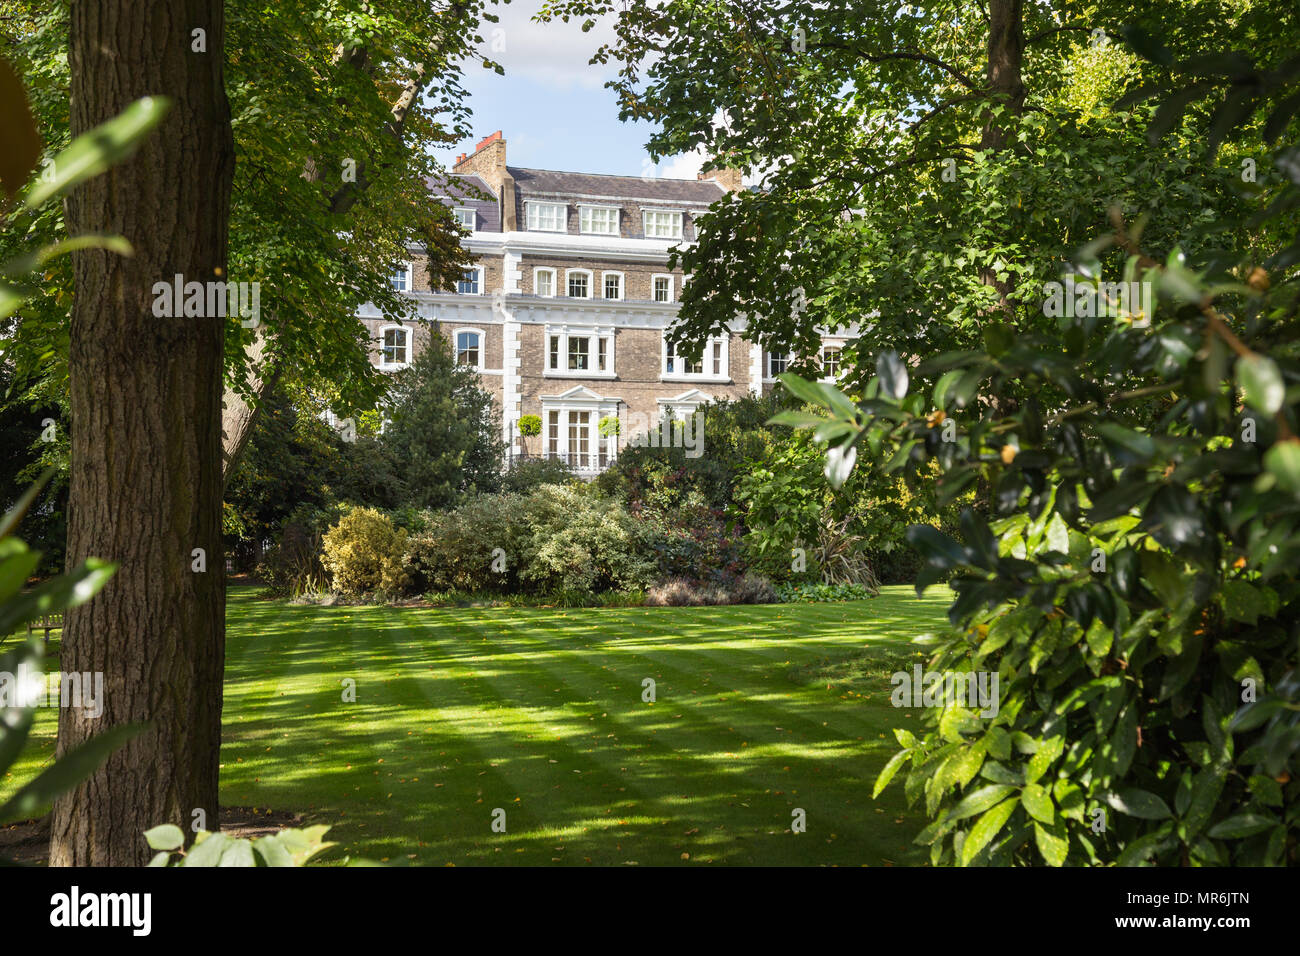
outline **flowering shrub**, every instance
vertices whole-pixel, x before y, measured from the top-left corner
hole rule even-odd
[[[403,558],[406,547],[407,532],[394,526],[391,519],[372,508],[356,508],[347,512],[324,536],[322,564],[331,575],[334,589],[347,594],[378,592],[397,594],[405,590],[411,580],[403,567]]]

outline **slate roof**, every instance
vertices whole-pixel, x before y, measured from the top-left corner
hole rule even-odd
[[[602,196],[633,200],[652,199],[680,202],[684,204],[707,206],[721,197],[725,191],[717,183],[710,181],[649,178],[556,171],[507,166],[508,173],[514,178],[517,192],[522,195],[547,196]]]
[[[426,186],[438,201],[449,206],[475,209],[478,217],[477,230],[484,232],[501,232],[500,206],[494,190],[476,174],[459,174],[451,173],[446,182],[430,177],[426,181]],[[474,191],[475,188],[488,198],[480,198]]]

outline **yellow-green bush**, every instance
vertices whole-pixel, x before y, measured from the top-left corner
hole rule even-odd
[[[404,529],[396,528],[388,517],[371,508],[355,508],[343,516],[324,536],[322,562],[332,576],[334,590],[349,594],[361,594],[378,591],[392,594],[401,593],[409,584],[409,578],[403,567],[403,556],[406,549],[407,533]]]

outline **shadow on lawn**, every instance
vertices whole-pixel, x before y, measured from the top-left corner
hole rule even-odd
[[[222,799],[303,811],[309,822],[332,823],[331,837],[352,853],[398,863],[618,863],[889,864],[924,860],[910,841],[922,822],[904,810],[899,788],[870,800],[875,775],[896,749],[890,728],[918,723],[888,704],[888,685],[839,693],[791,682],[789,671],[825,657],[852,653],[870,641],[905,649],[904,639],[941,625],[944,602],[897,598],[833,605],[628,609],[392,609],[376,607],[315,608],[256,602],[234,593],[231,602]],[[794,809],[807,812],[807,833],[789,833]],[[507,833],[494,833],[490,826],[494,808],[505,810]],[[642,701],[644,679],[655,680],[656,702]],[[356,701],[343,702],[343,680],[355,679]]]

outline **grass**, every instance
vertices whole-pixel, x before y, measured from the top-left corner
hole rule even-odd
[[[924,822],[905,809],[898,784],[873,802],[869,793],[879,770],[896,749],[891,727],[917,728],[917,716],[890,706],[888,674],[911,661],[910,637],[942,627],[948,596],[934,589],[923,599],[898,586],[872,600],[842,603],[727,607],[603,609],[319,607],[258,599],[253,588],[233,588],[229,599],[222,803],[301,811],[309,823],[330,823],[330,838],[352,855],[399,864],[787,864],[892,865],[924,861],[911,841]],[[53,755],[54,714],[42,712],[35,745],[15,770],[16,780],[32,775]],[[791,833],[792,810],[806,811],[807,832]],[[655,680],[656,702],[642,701],[644,679]],[[496,808],[505,810],[505,833],[490,828]],[[355,702],[345,702],[345,681],[355,681]]]

